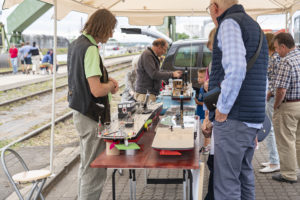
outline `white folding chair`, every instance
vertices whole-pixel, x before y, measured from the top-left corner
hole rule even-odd
[[[46,181],[47,177],[49,177],[51,174],[49,170],[29,170],[26,164],[19,154],[15,151],[11,149],[7,148],[2,151],[1,156],[1,160],[3,169],[9,181],[12,185],[16,193],[20,200],[31,200],[34,194],[35,194],[34,198],[33,199],[35,200],[39,198],[43,200],[44,200],[44,198],[41,192]],[[6,157],[9,155],[14,156],[21,164],[24,169],[22,172],[15,174],[12,176],[7,166]],[[32,187],[27,198],[23,197],[20,191],[18,186],[19,184],[28,183],[28,182],[32,182]]]

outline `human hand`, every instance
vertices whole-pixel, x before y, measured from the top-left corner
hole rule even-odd
[[[108,80],[113,82],[114,86],[117,87],[118,87],[118,82],[114,79],[110,77],[109,76]]]
[[[218,111],[220,110],[216,109],[215,116],[215,120],[218,122],[225,122],[223,121],[227,120],[228,114],[224,114]]]
[[[115,79],[111,78],[109,78],[109,81],[111,81],[113,85],[113,87],[111,89],[111,93],[113,94],[117,93],[118,89],[119,91],[119,86],[117,81]]]
[[[208,118],[205,118],[201,127],[203,135],[207,138],[211,137],[212,131],[212,124],[209,120]]]
[[[198,99],[195,97],[194,99],[196,104],[198,104]]]
[[[267,97],[267,101],[269,101],[272,95],[273,94],[269,91],[268,90]]]
[[[207,93],[208,91],[208,86],[209,80],[208,80],[204,82],[204,89]]]
[[[255,149],[258,149],[258,139],[256,135],[255,142]]]
[[[118,92],[119,88],[118,86],[114,86],[111,91],[112,94],[116,94]]]
[[[182,71],[176,70],[178,71],[174,71],[173,73],[173,77],[180,78],[182,74]]]

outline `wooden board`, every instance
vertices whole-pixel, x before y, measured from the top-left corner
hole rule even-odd
[[[156,134],[155,136],[152,144],[152,148],[158,149],[161,150],[190,150],[194,148],[194,128],[186,128],[182,129],[181,127],[174,127],[172,132],[170,128],[166,128],[160,127],[156,129]]]

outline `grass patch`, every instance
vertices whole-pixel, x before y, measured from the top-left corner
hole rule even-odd
[[[3,140],[1,141],[0,142],[0,148],[2,148],[9,144],[11,141],[12,140]]]
[[[5,91],[6,92],[0,93],[0,102],[2,102],[16,98],[32,94],[36,92],[41,91],[52,88],[52,80],[48,80],[50,81],[47,81],[30,85],[25,86],[23,87]],[[57,87],[63,85],[67,83],[67,77],[56,78],[56,85]],[[32,98],[36,98],[38,97],[34,97]],[[28,100],[30,100],[29,98]],[[1,107],[0,109],[1,111]],[[15,103],[14,104],[15,106]]]
[[[57,55],[66,54],[67,54],[68,49],[66,48],[58,48],[56,49]],[[46,55],[49,49],[41,49],[43,55]]]

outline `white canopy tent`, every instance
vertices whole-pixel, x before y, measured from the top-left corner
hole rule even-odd
[[[59,20],[65,17],[69,12],[74,11],[91,14],[96,10],[102,8],[110,9],[116,16],[125,16],[129,18],[129,23],[132,25],[163,25],[164,17],[169,16],[207,16],[206,9],[210,2],[210,0],[39,0],[45,2],[55,5],[54,20],[54,69],[56,69],[56,49],[57,33],[56,29],[57,19]],[[243,5],[247,13],[256,19],[259,15],[278,14],[285,14],[291,16],[298,10],[300,9],[300,0],[239,0],[239,3]],[[56,74],[54,70],[53,84],[52,113],[51,145],[50,158],[50,171],[53,172],[53,144],[54,132],[55,110],[55,80]],[[6,9],[22,2],[24,0],[4,0],[3,9]]]
[[[125,16],[129,18],[129,23],[133,25],[161,25],[165,16],[201,16],[207,15],[206,8],[209,4],[211,0],[57,0],[57,17],[59,20],[63,18],[71,11],[76,11],[89,14],[100,8],[106,8],[113,12],[117,16]],[[290,13],[291,17],[300,7],[300,0],[239,0],[239,3],[244,6],[248,14],[255,18],[260,15],[275,14],[281,14]],[[24,0],[4,0],[3,9],[10,8],[10,7],[23,1]],[[39,0],[41,1],[53,4],[53,0]]]

